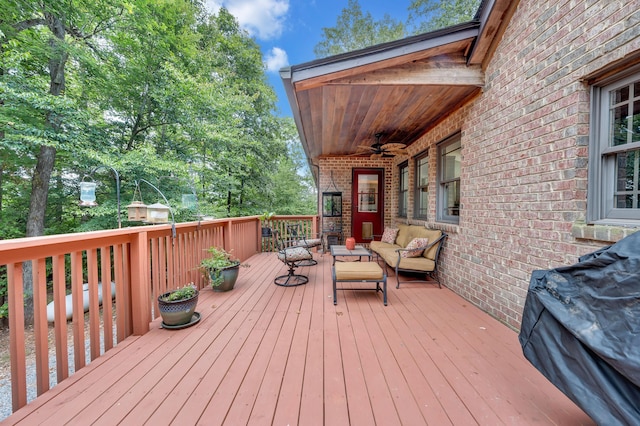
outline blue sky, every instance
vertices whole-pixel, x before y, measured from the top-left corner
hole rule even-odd
[[[291,112],[278,70],[284,66],[295,65],[316,59],[312,49],[320,41],[323,27],[334,27],[341,12],[349,4],[347,0],[206,0],[207,8],[214,13],[222,6],[226,7],[238,20],[241,26],[249,32],[260,45],[267,69],[269,81],[277,94],[279,113],[284,116],[291,116]],[[382,18],[385,13],[398,20],[405,21],[408,13],[407,8],[412,0],[359,0],[363,13],[370,12],[376,20]]]

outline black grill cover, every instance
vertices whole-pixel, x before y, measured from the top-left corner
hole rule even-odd
[[[524,308],[521,332],[519,338],[525,356],[538,370],[600,425],[640,425],[640,231],[627,237],[615,244],[580,258],[578,263],[572,266],[533,272]]]

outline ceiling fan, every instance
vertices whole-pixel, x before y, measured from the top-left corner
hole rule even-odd
[[[375,158],[392,157],[399,155],[406,155],[407,153],[405,144],[399,143],[390,143],[382,144],[380,140],[384,133],[375,133],[376,142],[372,145],[359,145],[356,152],[352,155],[363,155],[370,154],[370,158],[377,159]]]

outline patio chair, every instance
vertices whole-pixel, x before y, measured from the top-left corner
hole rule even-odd
[[[279,276],[274,279],[274,284],[285,287],[302,285],[308,283],[308,278],[307,276],[295,273],[295,269],[300,266],[306,266],[302,264],[314,259],[309,249],[303,246],[287,246],[282,239],[280,239],[277,231],[274,231],[274,236],[278,246],[278,250],[277,255],[278,259],[287,265],[289,269],[287,274]]]
[[[322,245],[322,238],[307,238],[302,228],[302,224],[287,224],[286,226],[289,238],[288,242],[290,246],[295,247],[304,247],[310,250],[313,248],[318,247]],[[300,263],[300,266],[310,266],[317,265],[317,261],[312,258],[311,260]]]

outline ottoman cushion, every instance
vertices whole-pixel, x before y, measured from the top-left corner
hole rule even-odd
[[[340,281],[343,280],[383,280],[383,270],[376,262],[340,262],[335,264],[335,270],[336,280]]]

